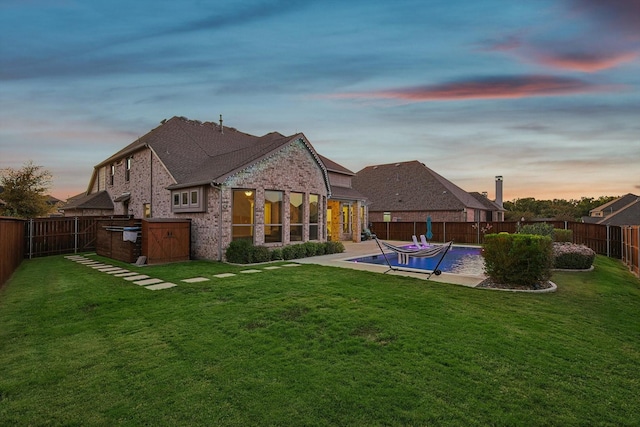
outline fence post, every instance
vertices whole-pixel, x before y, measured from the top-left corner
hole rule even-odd
[[[78,248],[78,218],[76,215],[74,218],[74,254],[77,254]]]
[[[568,228],[568,222],[566,219],[564,222],[564,229],[567,230]]]
[[[608,224],[606,224],[606,237],[607,257],[610,257],[610,225]]]
[[[443,242],[447,242],[446,237],[446,222],[443,221]]]
[[[34,221],[33,218],[30,218],[29,223],[29,259],[32,259],[33,249],[33,225]]]

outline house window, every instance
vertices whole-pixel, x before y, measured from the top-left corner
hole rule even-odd
[[[347,233],[351,233],[352,225],[352,220],[351,222],[352,214],[352,206],[349,204],[343,204],[342,209],[342,232],[346,234]]]
[[[151,218],[151,204],[149,203],[144,203],[143,206],[143,214],[144,218]]]
[[[132,157],[127,157],[125,161],[125,181],[128,182],[130,181],[130,177],[132,162]]]
[[[110,164],[110,170],[109,183],[110,185],[114,185],[115,167],[114,163]]]
[[[319,210],[319,196],[315,194],[310,194],[309,199],[309,240],[318,240],[318,224],[319,218],[318,214]]]
[[[283,209],[283,192],[270,190],[265,191],[264,212],[264,239],[265,243],[273,243],[282,242],[282,231]]]
[[[233,190],[232,203],[232,240],[247,239],[253,241],[254,231],[254,219],[255,191],[253,190]]]
[[[290,195],[290,241],[303,241],[303,229],[304,207],[304,194],[292,192]]]
[[[193,212],[206,212],[206,206],[204,202],[205,198],[203,196],[203,187],[193,189],[173,191],[172,196],[172,210],[174,213]]]

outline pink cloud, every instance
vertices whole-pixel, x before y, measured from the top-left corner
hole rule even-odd
[[[540,96],[555,96],[590,93],[602,91],[608,88],[590,84],[578,79],[549,76],[507,76],[505,77],[485,78],[433,85],[399,89],[395,89],[364,93],[347,93],[334,95],[333,98],[358,99],[376,98],[381,99],[390,99],[414,102],[480,99],[503,99],[524,98]]]
[[[629,52],[627,53],[601,54],[595,53],[590,54],[586,53],[550,54],[539,53],[533,56],[537,62],[551,67],[570,70],[590,73],[602,70],[616,67],[624,63],[633,61],[640,55],[636,52]]]

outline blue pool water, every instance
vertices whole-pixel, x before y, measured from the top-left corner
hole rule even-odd
[[[481,254],[482,249],[478,247],[452,246],[445,256],[438,268],[443,272],[476,276],[480,276],[484,274],[484,260]],[[409,264],[399,264],[397,254],[393,252],[386,254],[388,261],[393,267],[419,269],[420,270],[433,271],[441,255],[431,258],[416,258],[410,257]],[[387,266],[387,262],[382,254],[350,259],[348,261],[360,263],[367,263]],[[409,248],[414,247],[409,245],[404,247]]]

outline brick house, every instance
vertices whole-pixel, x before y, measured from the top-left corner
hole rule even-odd
[[[129,215],[136,218],[189,218],[192,224],[191,246],[193,258],[221,260],[228,244],[234,239],[251,239],[255,245],[278,246],[307,241],[325,241],[327,237],[327,208],[332,188],[341,188],[340,178],[349,174],[347,169],[340,171],[336,164],[320,156],[302,133],[287,136],[274,132],[259,137],[247,134],[218,123],[189,120],[183,117],[173,117],[96,166],[91,177],[87,192],[70,199],[64,210],[65,215],[92,214]],[[339,236],[360,241],[360,221],[351,221],[350,233]],[[366,212],[362,199],[341,200],[357,212]],[[330,182],[330,175],[338,181],[334,187]],[[324,162],[333,167],[330,173]]]
[[[458,222],[503,221],[502,192],[502,177],[496,177],[496,202],[479,193],[470,194],[427,167],[423,163],[415,161],[369,166],[356,173],[353,179],[353,187],[367,198],[369,219],[373,222],[416,222],[425,221],[428,215],[435,222]]]

